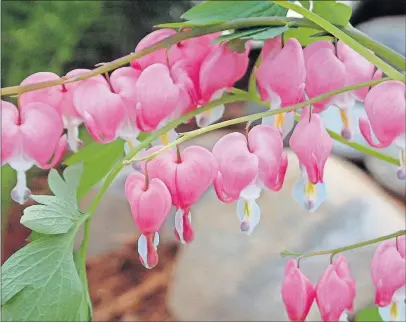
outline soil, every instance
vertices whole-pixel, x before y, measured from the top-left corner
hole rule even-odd
[[[154,269],[148,270],[143,267],[138,258],[137,245],[138,235],[126,241],[122,248],[93,258],[89,258],[87,262],[89,289],[93,307],[93,321],[173,321],[174,319],[168,311],[165,302],[168,284],[177,251],[177,245],[160,245],[158,252],[160,261]],[[24,207],[14,203],[10,206],[7,224],[2,233],[2,264],[13,254],[28,243],[27,238],[31,231],[19,223],[25,207],[35,204],[30,200]],[[31,180],[30,186],[33,194],[50,194],[47,184],[46,172]]]

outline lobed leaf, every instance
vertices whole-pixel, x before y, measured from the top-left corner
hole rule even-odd
[[[11,256],[2,267],[2,294],[1,298],[2,310],[5,318],[14,321],[73,321],[77,319],[78,313],[81,309],[82,293],[82,284],[73,260],[73,242],[76,231],[72,229],[71,233],[51,236],[41,236]]]

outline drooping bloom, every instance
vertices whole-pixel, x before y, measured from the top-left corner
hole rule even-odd
[[[270,109],[273,110],[293,105],[305,100],[304,89],[305,89],[306,73],[303,51],[299,42],[295,38],[290,38],[282,49],[282,41],[280,36],[265,41],[261,54],[261,63],[259,67],[255,68],[256,79],[262,101],[270,102]],[[281,133],[284,137],[292,130],[294,123],[294,112],[288,113],[281,113],[274,116],[263,118],[262,123],[274,125]]]
[[[168,189],[162,181],[156,178],[150,179],[139,173],[133,173],[127,177],[125,184],[125,193],[130,205],[132,214],[137,227],[142,234],[138,241],[138,251],[140,260],[145,267],[149,269],[155,267],[158,263],[157,247],[159,243],[159,236],[158,232],[169,212],[171,207],[171,196]]]
[[[136,95],[135,87],[141,72],[130,67],[122,67],[113,71],[110,77],[110,82],[111,88],[120,98],[123,104],[125,112],[124,117],[119,126],[116,133],[118,136],[126,140],[125,147],[126,154],[131,148],[139,144],[137,138],[140,133],[140,131],[137,126],[136,119],[137,93]]]
[[[309,279],[301,272],[295,259],[290,259],[287,263],[285,269],[285,273],[281,291],[282,299],[286,309],[288,316],[291,321],[305,321],[315,298],[315,288]]]
[[[399,159],[400,163],[400,167],[397,173],[399,179],[406,180],[406,125],[405,121],[406,117],[405,88],[405,84],[399,81],[388,81],[377,85],[372,88],[366,97],[365,102],[365,107],[368,120],[361,118],[359,122],[360,131],[369,145],[378,148],[383,148],[388,146],[394,142],[400,151]],[[379,143],[374,143],[372,136],[373,132]]]
[[[395,239],[387,240],[380,244],[375,253],[371,263],[371,277],[376,290],[375,300],[375,304],[380,307],[379,310],[382,316],[385,321],[404,321],[405,313],[405,295],[406,275],[405,271],[406,263],[406,237],[402,236]]]
[[[163,64],[158,63],[149,66],[144,70],[142,72],[136,84],[135,89],[137,96],[136,118],[138,127],[141,131],[148,132],[153,131],[165,124],[170,117],[175,113],[179,105],[187,104],[180,99],[185,99],[182,95],[182,88],[183,83],[177,84],[172,76],[169,68]]]
[[[235,52],[228,48],[226,44],[222,43],[214,47],[210,53],[205,57],[200,66],[194,66],[194,68],[199,68],[199,73],[198,84],[195,83],[196,92],[198,104],[200,106],[204,105],[223,96],[224,92],[231,89],[236,81],[243,77],[247,69],[249,61],[248,55],[250,48],[249,42],[245,44],[246,50],[242,53]],[[223,116],[225,108],[222,104],[212,109],[196,115],[196,122],[199,127],[205,127],[217,121]]]
[[[73,106],[71,95],[72,90],[76,83],[71,83],[67,85],[62,85],[43,88],[21,94],[19,98],[19,102],[20,108],[24,108],[24,106],[30,103],[43,103],[52,107],[61,115],[64,126],[68,131],[68,140],[70,149],[76,152],[81,142],[79,139],[79,134],[77,128],[82,122],[81,118],[77,113]],[[30,75],[21,82],[21,85],[27,85],[40,82],[59,80],[59,76],[53,73],[47,72],[41,72]],[[65,75],[68,77],[76,76],[80,73],[73,71]]]
[[[175,236],[183,243],[190,243],[194,237],[194,232],[191,223],[191,214],[190,210],[191,206],[197,202],[212,183],[217,173],[217,167],[216,162],[211,152],[204,148],[199,146],[189,146],[181,152],[179,150],[175,151],[171,150],[161,153],[156,157],[148,162],[148,173],[151,178],[158,178],[164,182],[170,191],[172,198],[172,203],[177,209],[175,216]],[[147,155],[161,149],[164,146],[155,146],[146,152]],[[145,168],[142,164],[141,170]]]
[[[343,87],[369,81],[375,79],[380,78],[382,74],[380,71],[375,72],[375,66],[343,42],[339,40],[336,48],[332,43],[323,40],[312,43],[304,49],[304,54],[307,73],[306,86],[306,92],[310,99],[327,92],[339,89]],[[367,87],[329,97],[314,104],[315,112],[321,112],[331,105],[336,105],[339,109],[343,125],[341,133],[344,138],[348,140],[352,139],[352,133],[349,113],[356,100],[363,101],[368,91]]]
[[[108,143],[114,141],[117,137],[117,131],[125,116],[125,109],[124,104],[120,97],[117,94],[113,93],[109,84],[105,79],[103,82],[93,79],[86,79],[79,84],[75,90],[74,93],[73,99],[76,109],[83,119],[86,126],[93,139],[101,143]]]
[[[166,65],[168,63],[171,65],[182,58],[183,58],[183,54],[179,48],[179,45],[173,45],[169,49],[163,48],[146,55],[131,62],[131,66],[136,69],[143,70],[149,66],[157,63]],[[176,34],[177,32],[172,29],[166,29],[162,29],[156,30],[150,33],[141,40],[136,46],[135,51],[137,53],[144,49],[153,45],[167,38]]]
[[[67,145],[66,137],[63,133],[63,125],[61,117],[53,107],[42,103],[28,103],[19,111],[14,104],[2,100],[2,104],[1,153],[2,166],[7,163],[17,172],[17,183],[11,194],[13,200],[22,204],[26,202],[31,192],[26,185],[26,176],[25,172],[35,165],[41,168],[46,169],[54,167],[61,159],[66,149]],[[48,163],[52,156],[53,156],[52,162]]]
[[[214,182],[215,191],[219,199],[224,202],[230,203],[238,200],[237,207],[237,214],[241,223],[241,230],[246,233],[250,234],[259,222],[260,218],[260,209],[256,201],[260,196],[262,189],[265,188],[275,191],[281,190],[287,167],[287,157],[283,150],[283,144],[282,139],[278,131],[270,125],[257,125],[248,134],[248,140],[242,133],[234,133],[228,134],[221,138],[215,145],[213,149],[213,154],[217,161],[219,169],[217,176]]]
[[[325,128],[319,115],[315,113],[311,115],[309,109],[305,108],[302,113],[301,118],[292,135],[289,142],[292,149],[296,154],[299,160],[302,178],[295,185],[293,193],[293,197],[306,209],[310,212],[315,211],[326,198],[326,188],[323,180],[325,163],[332,150],[332,140]]]
[[[351,274],[348,263],[344,256],[340,255],[334,263],[330,264],[322,275],[316,286],[316,299],[320,312],[323,321],[327,322],[336,321],[347,321],[347,312],[353,312],[353,304],[356,293],[356,283]]]
[[[83,123],[83,119],[77,111],[74,105],[73,99],[73,95],[75,88],[79,85],[81,81],[73,82],[62,85],[61,92],[62,90],[62,98],[59,107],[61,113],[64,126],[67,130],[67,134],[69,146],[72,151],[76,152],[83,143],[79,138],[79,131],[78,129],[79,125]],[[86,69],[76,69],[67,73],[65,77],[69,78],[79,76],[91,71],[92,70]],[[95,76],[91,79],[98,81],[103,82],[104,78],[100,75]]]

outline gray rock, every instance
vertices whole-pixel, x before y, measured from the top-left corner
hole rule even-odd
[[[168,297],[168,304],[177,319],[181,321],[287,321],[280,295],[280,287],[287,259],[280,257],[279,253],[285,249],[301,253],[334,248],[392,233],[405,227],[404,209],[387,195],[366,175],[359,169],[347,162],[331,157],[327,163],[325,176],[329,197],[317,212],[311,214],[304,211],[291,197],[292,188],[299,175],[296,157],[289,152],[289,167],[283,189],[277,193],[268,192],[263,194],[259,202],[262,210],[261,222],[251,236],[246,236],[239,231],[239,224],[235,210],[236,204],[225,204],[216,200],[215,194],[212,190],[196,205],[192,208],[193,221],[196,231],[196,239],[192,244],[182,247],[175,269]],[[372,302],[374,294],[369,272],[369,265],[376,245],[345,253],[357,282],[358,291],[355,308],[358,309]],[[329,262],[329,256],[321,256],[301,260],[301,269],[315,283]],[[315,303],[309,316],[309,320],[320,320]]]

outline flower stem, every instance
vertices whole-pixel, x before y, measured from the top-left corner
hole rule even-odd
[[[345,42],[349,46],[356,51],[365,58],[376,66],[383,72],[395,80],[405,82],[405,75],[395,69],[359,43],[344,32],[321,17],[305,8],[298,5],[294,3],[287,1],[278,1],[278,5],[288,9],[292,10],[318,25],[325,30],[331,34],[335,37]]]
[[[384,241],[389,239],[396,238],[400,236],[406,235],[406,230],[400,230],[398,232],[383,236],[373,239],[358,243],[353,244],[338,248],[305,254],[292,252],[285,250],[279,254],[283,257],[299,257],[300,259],[305,258],[323,255],[327,255],[331,254],[333,256],[337,254],[342,252],[359,248]]]

